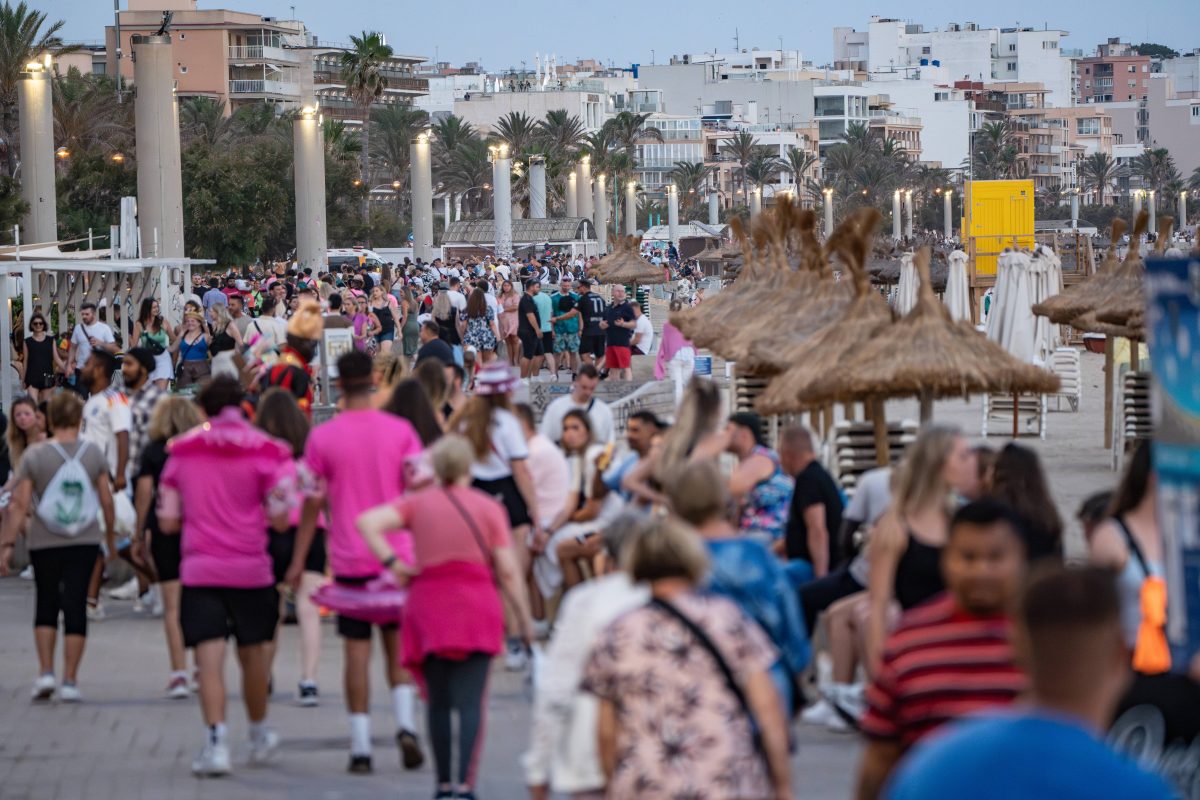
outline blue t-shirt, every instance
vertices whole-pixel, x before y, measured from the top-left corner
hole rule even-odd
[[[1016,798],[1052,798],[1056,800],[1093,800],[1101,797],[1116,800],[1164,800],[1179,797],[1160,776],[1148,772],[1114,751],[1075,721],[1043,712],[1031,712],[971,719],[950,725],[918,746],[903,760],[886,787],[883,795],[890,800],[960,800],[1012,800]]]
[[[552,331],[553,304],[549,295],[543,293],[539,293],[532,298],[536,306],[542,334]]]

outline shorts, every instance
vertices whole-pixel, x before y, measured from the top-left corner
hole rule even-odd
[[[580,345],[580,337],[578,333],[556,333],[554,337],[554,353],[573,353],[578,352]]]
[[[160,582],[175,581],[180,580],[181,546],[181,535],[167,535],[152,530],[150,538],[150,550],[158,577]]]
[[[395,329],[386,333],[377,334],[376,339],[378,342],[389,341],[395,341]]]
[[[382,631],[397,630],[398,625],[392,624],[376,626],[367,621],[338,614],[337,619],[337,631],[339,636],[352,640],[365,640],[369,641],[372,637],[372,631],[374,627],[379,627]],[[343,578],[335,576],[334,581],[340,584],[350,586],[361,586],[372,580],[374,576],[369,577]]]
[[[274,637],[279,619],[279,596],[274,586],[256,588],[198,587],[185,585],[181,591],[180,622],[186,647],[194,647],[202,643],[216,639],[225,640],[232,634],[238,646],[249,646],[271,641]]]
[[[605,334],[601,333],[599,334],[584,334],[581,338],[579,352],[584,355],[591,355],[597,358],[601,358],[605,356],[606,344]]]
[[[550,331],[541,333],[542,338],[543,354],[552,354],[555,350],[555,337],[554,332]]]
[[[631,367],[631,348],[623,346],[609,346],[605,353],[605,366],[609,369],[626,369]]]
[[[544,348],[543,341],[538,335],[527,333],[519,333],[519,337],[522,345],[522,357],[530,360],[544,355]]]
[[[294,554],[297,531],[297,527],[293,526],[283,533],[269,532],[268,552],[272,560],[274,576],[277,584],[283,582]],[[325,531],[318,529],[315,534],[306,556],[304,570],[312,573],[324,574],[326,567]]]
[[[510,525],[512,528],[533,523],[524,499],[517,486],[515,479],[511,476],[495,480],[488,480],[474,479],[472,485],[477,489],[493,497],[504,505],[508,515]]]

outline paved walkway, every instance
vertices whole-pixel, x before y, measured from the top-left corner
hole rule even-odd
[[[380,670],[372,675],[376,773],[365,777],[346,774],[347,736],[340,682],[340,647],[331,627],[326,625],[320,671],[323,704],[316,709],[299,708],[293,700],[298,671],[298,638],[295,626],[284,627],[275,675],[278,690],[269,715],[284,740],[274,764],[260,768],[239,767],[235,748],[235,772],[230,778],[200,781],[190,776],[189,765],[203,739],[198,702],[163,699],[167,666],[160,622],[131,612],[130,603],[108,602],[109,620],[93,625],[79,683],[87,701],[79,706],[30,704],[28,694],[36,664],[32,639],[33,583],[10,577],[0,581],[0,778],[2,800],[86,797],[90,800],[172,800],[176,798],[354,800],[358,798],[429,798],[433,781],[430,764],[415,773],[403,773],[391,737],[391,713]],[[529,695],[522,679],[497,668],[491,689],[487,735],[479,796],[496,800],[514,800],[525,796],[519,758],[528,741]],[[811,798],[848,798],[859,746],[855,737],[799,727],[800,749],[793,762],[798,795]],[[245,740],[246,723],[239,699],[233,698],[228,714],[234,748]],[[231,686],[237,686],[231,658],[227,671]]]

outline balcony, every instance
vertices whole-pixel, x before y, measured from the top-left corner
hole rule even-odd
[[[233,61],[258,61],[285,62],[290,64],[299,63],[299,59],[293,52],[280,47],[265,45],[236,45],[229,47],[229,59]]]
[[[299,85],[295,83],[271,80],[254,79],[252,80],[229,80],[229,95],[243,97],[250,96],[272,96],[299,97]]]

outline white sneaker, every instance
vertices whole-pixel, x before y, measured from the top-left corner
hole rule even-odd
[[[148,604],[152,617],[161,618],[164,613],[164,606],[159,585],[152,585],[147,593],[151,597]]]
[[[47,701],[52,698],[57,688],[57,683],[54,674],[44,674],[36,678],[31,695],[32,700],[38,702]]]
[[[168,686],[166,690],[166,696],[170,699],[186,699],[190,697],[191,693],[186,675],[175,675],[170,678]]]
[[[273,729],[269,727],[263,729],[261,736],[250,738],[250,764],[255,765],[265,764],[278,748],[280,741],[280,735]]]
[[[32,565],[29,565],[19,573],[19,578],[26,580],[34,580],[34,569]]]
[[[102,621],[107,617],[102,603],[97,601],[96,604],[88,603],[86,612],[88,620],[94,622]]]
[[[59,687],[58,694],[58,698],[60,702],[67,703],[78,703],[83,701],[83,697],[79,689],[73,684],[64,683]]]
[[[821,698],[805,709],[800,715],[800,721],[806,724],[813,725],[827,725],[833,720],[839,718],[835,710],[826,699]]]
[[[841,715],[847,716],[856,721],[862,718],[866,710],[865,691],[865,685],[861,684],[833,684],[827,689],[826,694],[832,704]]]
[[[197,759],[192,762],[192,773],[198,777],[217,777],[229,774],[231,770],[231,764],[230,753],[227,745],[209,742],[204,746]]]
[[[139,593],[138,580],[134,577],[129,579],[126,583],[105,592],[110,599],[126,601],[138,599]]]
[[[528,661],[526,651],[521,643],[517,642],[508,644],[505,657],[505,666],[506,670],[513,672],[523,671],[526,667]]]

